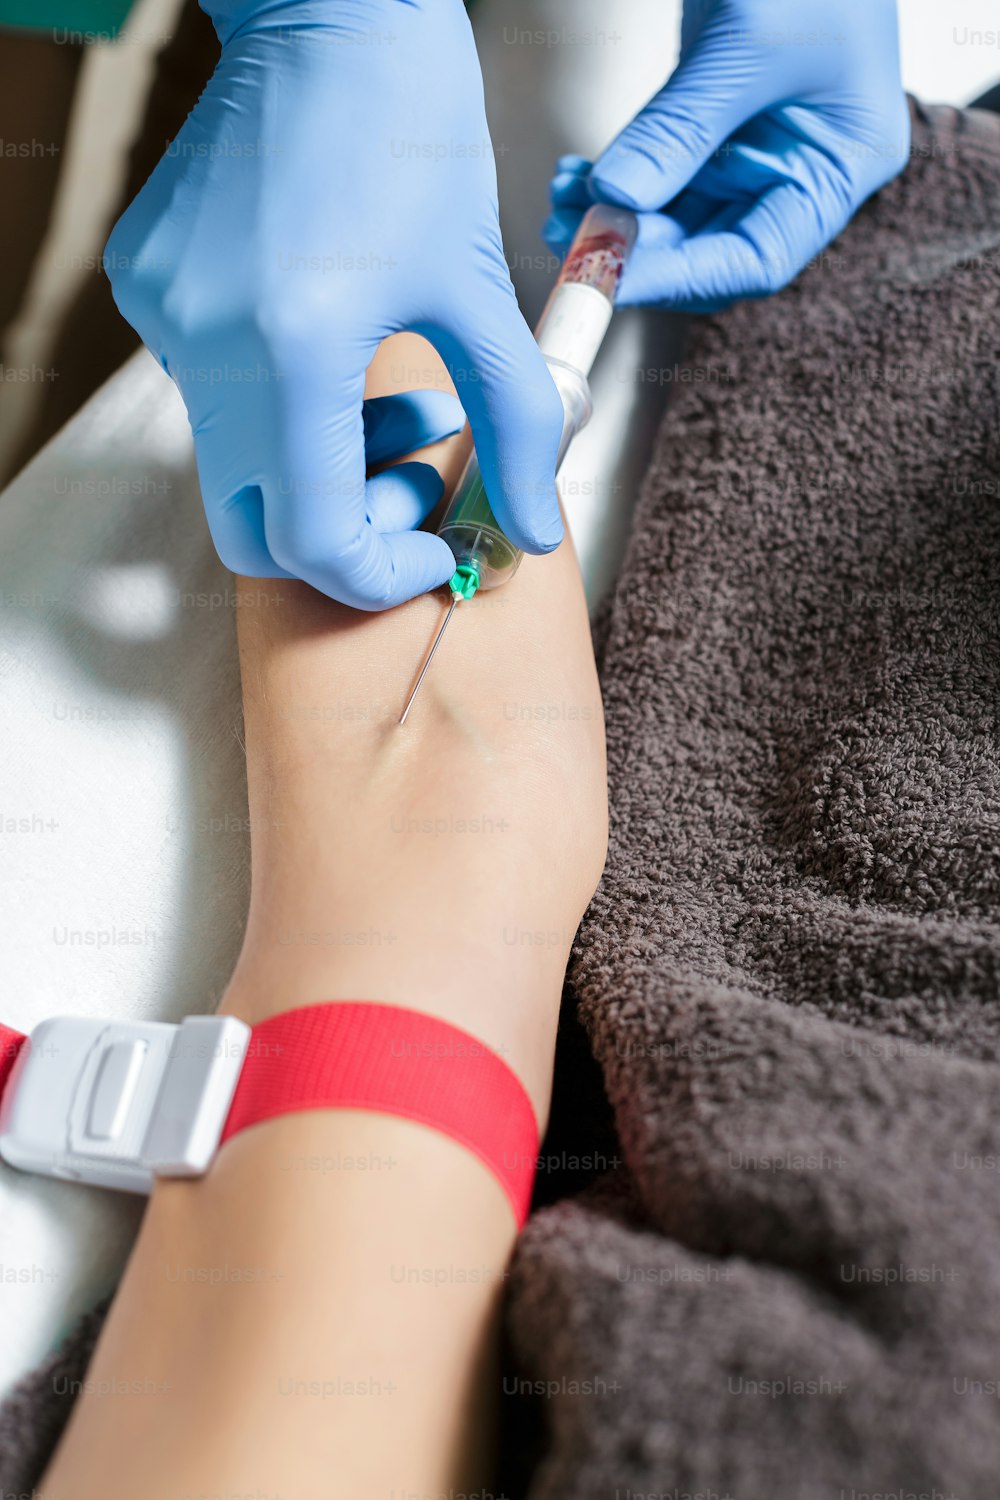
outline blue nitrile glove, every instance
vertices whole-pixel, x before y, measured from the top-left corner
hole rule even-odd
[[[119,308],[175,380],[188,407],[205,505],[216,547],[227,566],[251,576],[292,575],[359,609],[382,609],[444,582],[454,569],[453,555],[441,538],[414,530],[440,494],[437,476],[425,465],[404,466],[367,483],[362,404],[365,370],[382,338],[407,327],[427,336],[441,352],[468,415],[491,503],[506,534],[525,551],[550,551],[563,536],[553,475],[563,416],[558,393],[515,301],[499,231],[495,169],[473,36],[461,0],[204,0],[223,44],[221,61],[183,129],[112,233],[104,258]],[[367,423],[382,423],[381,457],[404,451],[406,431],[432,438],[457,429],[456,404],[440,393],[367,409]]]
[[[903,168],[909,154],[909,117],[900,81],[896,0],[685,0],[680,63],[670,79],[593,165],[577,156],[560,160],[551,187],[553,210],[543,232],[552,250],[564,252],[586,206],[595,199],[623,204],[640,211],[640,235],[620,288],[620,303],[655,304],[692,312],[715,310],[738,298],[767,295],[785,285],[840,232],[862,202]]]

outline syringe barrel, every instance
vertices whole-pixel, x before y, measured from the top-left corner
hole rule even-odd
[[[556,463],[557,472],[576,433],[588,422],[592,409],[587,377],[610,321],[616,290],[638,235],[638,220],[630,210],[598,203],[586,212],[534,335],[548,364],[563,403],[564,422]],[[508,581],[518,568],[523,554],[507,539],[491,511],[477,460],[473,453],[438,530],[456,556],[457,568],[450,587],[467,598],[481,588],[493,588]]]
[[[458,573],[475,582],[471,592],[496,587],[512,579],[524,554],[507,539],[492,513],[476,456],[473,452],[461,477],[438,530],[455,555]],[[557,472],[573,439],[590,418],[592,406],[588,382],[581,372],[560,360],[549,358],[547,362],[563,403],[564,421],[555,467]]]

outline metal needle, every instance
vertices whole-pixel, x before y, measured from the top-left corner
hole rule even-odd
[[[463,596],[459,593],[453,591],[451,604],[437,634],[421,669],[411,693],[399,720],[399,726],[404,723],[415,699],[457,605]]]

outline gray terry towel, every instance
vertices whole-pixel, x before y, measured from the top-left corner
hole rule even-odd
[[[1000,778],[998,772],[1000,492],[997,310],[1000,306],[1000,119],[942,109],[916,118],[913,164],[789,292],[700,325],[646,487],[603,650],[614,832],[608,868],[576,949],[571,978],[616,1111],[626,1168],[580,1198],[541,1212],[527,1226],[513,1271],[510,1314],[521,1379],[544,1390],[549,1442],[531,1500],[627,1500],[628,1492],[722,1500],[857,1500],[871,1492],[992,1500],[1000,1493],[1000,926]],[[67,1380],[81,1378],[98,1314],[0,1410],[0,1479],[6,1492],[30,1487],[65,1416]]]
[[[983,113],[916,109],[912,164],[786,293],[698,324],[639,504],[631,547],[610,611],[601,665],[609,734],[612,841],[606,874],[579,936],[569,979],[614,1107],[625,1167],[581,1196],[538,1213],[521,1240],[511,1287],[511,1331],[524,1389],[543,1391],[548,1441],[531,1500],[625,1500],[629,1493],[762,1500],[854,1500],[867,1495],[993,1500],[1000,1492],[1000,118]]]

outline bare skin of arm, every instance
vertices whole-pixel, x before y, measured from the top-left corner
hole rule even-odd
[[[394,1003],[447,1019],[498,1050],[526,1087],[544,1129],[559,1000],[571,939],[602,870],[606,841],[606,788],[602,716],[585,603],[570,543],[548,558],[528,558],[507,587],[461,606],[406,726],[397,727],[398,712],[447,602],[439,593],[381,615],[361,616],[298,584],[240,580],[239,622],[252,838],[252,899],[243,951],[220,1007],[253,1023],[297,1005],[350,999]],[[516,1226],[502,1187],[478,1159],[447,1137],[407,1120],[334,1109],[288,1116],[252,1127],[229,1142],[200,1182],[159,1182],[68,1429],[39,1490],[53,1500],[180,1500],[185,1496],[261,1493],[287,1500],[379,1500],[489,1487],[498,1307]],[[435,353],[413,335],[399,335],[384,344],[369,372],[368,394],[448,382]],[[457,437],[419,454],[453,483],[468,441]]]

